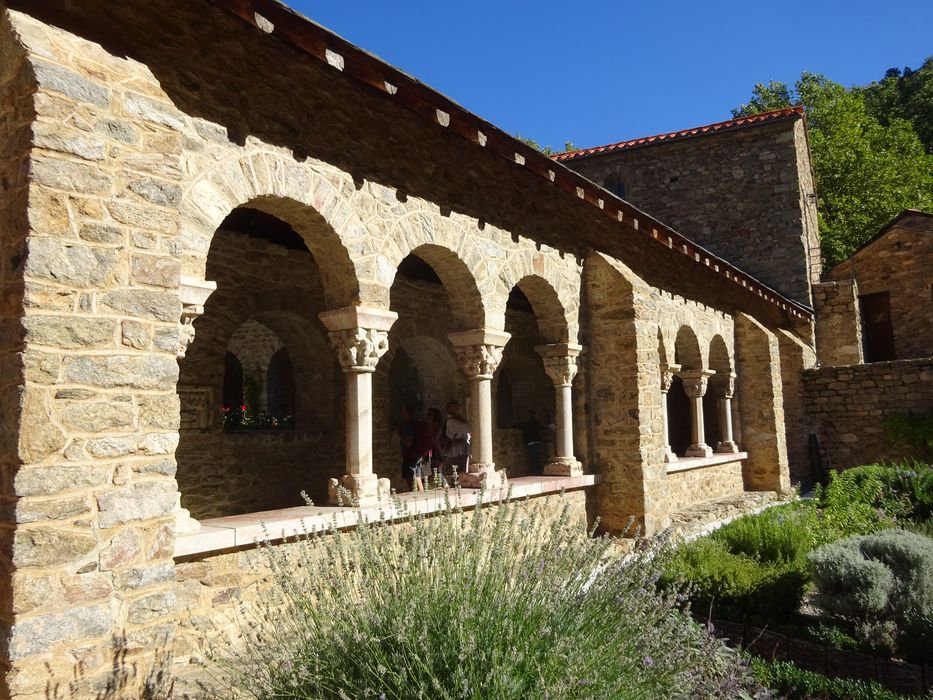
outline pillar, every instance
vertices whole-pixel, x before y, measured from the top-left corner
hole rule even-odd
[[[705,443],[704,431],[703,398],[707,389],[709,378],[716,373],[711,370],[686,370],[680,372],[678,376],[682,379],[685,392],[690,400],[691,416],[691,443],[685,454],[688,457],[710,457],[713,452],[712,448]]]
[[[372,375],[379,360],[388,349],[388,332],[397,318],[397,313],[380,309],[363,307],[347,307],[320,313],[319,317],[328,331],[332,347],[336,351],[346,381],[346,474],[339,479],[331,479],[329,493],[331,503],[338,502],[341,488],[350,493],[361,505],[374,500],[378,497],[378,478],[373,470],[372,451]]]
[[[184,359],[187,349],[196,336],[194,321],[204,313],[204,304],[217,287],[217,282],[182,276],[180,280],[179,293],[179,299],[182,305],[178,328],[179,338],[177,353],[177,359]],[[191,532],[200,528],[199,522],[190,516],[190,512],[181,505],[181,493],[177,491],[173,512],[175,519],[175,533]]]
[[[573,437],[572,383],[577,371],[577,358],[582,350],[582,346],[571,344],[554,344],[538,346],[534,349],[542,356],[545,370],[555,387],[556,409],[555,413],[556,435],[555,458],[543,468],[546,475],[569,476],[582,476],[582,464],[574,457]]]
[[[732,373],[727,374],[718,374],[715,379],[715,389],[718,395],[718,404],[720,420],[720,440],[716,447],[716,453],[734,454],[739,452],[739,448],[733,438],[732,411],[731,401],[734,395],[736,374]]]
[[[478,329],[469,331],[453,333],[449,335],[458,362],[470,382],[471,400],[470,426],[471,430],[471,461],[469,473],[460,475],[459,480],[460,485],[469,488],[476,488],[485,483],[486,487],[501,486],[504,482],[504,472],[496,472],[493,457],[491,380],[502,358],[503,350],[510,337],[509,333],[485,329]]]
[[[662,435],[664,450],[664,462],[669,463],[677,461],[677,455],[672,451],[670,443],[670,436],[668,408],[668,395],[672,385],[673,379],[681,369],[680,364],[670,364],[661,367],[661,387]]]

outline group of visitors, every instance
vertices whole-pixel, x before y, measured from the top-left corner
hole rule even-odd
[[[415,419],[414,405],[407,403],[402,407],[402,420],[399,432],[402,454],[402,466],[403,476],[412,490],[421,491],[434,480],[446,485],[446,475],[469,472],[470,448],[470,425],[461,415],[458,401],[450,400],[446,407],[446,416],[437,408],[430,408],[424,421]]]

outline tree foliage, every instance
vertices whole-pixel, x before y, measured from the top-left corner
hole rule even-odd
[[[549,156],[571,151],[578,149],[570,140],[565,141],[564,146],[562,150],[558,150],[549,145],[542,145],[533,139],[529,137],[522,136],[520,133],[516,133],[515,138],[525,144]]]
[[[928,152],[913,124],[929,124],[933,110],[933,63],[928,60],[920,71],[921,78],[904,81],[904,76],[891,73],[882,83],[863,88],[847,89],[821,75],[804,72],[792,89],[778,81],[755,85],[750,101],[733,110],[736,117],[797,105],[803,106],[807,119],[811,152],[819,199],[818,206],[823,252],[830,266],[846,258],[902,210],[908,208],[933,209],[933,155]]]

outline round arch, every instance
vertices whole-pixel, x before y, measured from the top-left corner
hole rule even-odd
[[[360,284],[366,274],[360,262],[366,255],[366,228],[338,188],[309,166],[274,153],[258,152],[239,158],[221,162],[199,175],[183,193],[180,208],[182,274],[203,280],[213,236],[225,218],[236,208],[247,206],[277,217],[291,226],[303,239],[319,266],[326,303],[332,309],[358,304],[379,305],[380,299],[368,299],[364,291],[373,285]]]
[[[542,277],[537,275],[527,275],[516,282],[514,286],[518,287],[528,299],[535,315],[542,342],[547,344],[564,343],[570,342],[570,326],[565,308],[561,301],[557,291],[552,284]]]
[[[696,370],[703,369],[703,362],[699,344],[697,337],[693,330],[689,326],[685,325],[680,327],[677,333],[674,346],[674,362],[680,365],[682,370]]]

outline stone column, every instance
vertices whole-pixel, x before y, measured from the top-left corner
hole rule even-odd
[[[732,373],[717,375],[715,379],[715,388],[718,394],[718,406],[720,413],[720,428],[721,438],[716,447],[716,453],[734,454],[739,452],[738,446],[735,442],[733,437],[732,414],[731,401],[734,395],[736,374]]]
[[[453,333],[449,335],[458,362],[470,381],[471,397],[471,413],[470,418],[472,455],[469,473],[460,475],[459,482],[464,487],[475,488],[485,481],[487,487],[501,486],[504,482],[504,472],[496,472],[493,457],[491,380],[501,360],[503,350],[510,337],[509,333],[485,329],[477,329],[469,331]]]
[[[179,293],[179,299],[182,305],[178,327],[179,337],[177,353],[178,359],[183,359],[189,346],[195,337],[194,321],[204,313],[204,304],[217,287],[216,282],[204,280],[193,277],[182,276],[180,280]],[[175,533],[191,532],[200,528],[199,522],[191,516],[189,511],[181,506],[181,499],[182,493],[177,492],[173,512],[175,519]]]
[[[679,364],[671,364],[661,367],[661,386],[662,432],[664,448],[664,462],[669,463],[677,461],[677,455],[672,451],[670,443],[668,405],[667,401],[669,392],[671,388],[674,376],[680,371],[681,367]]]
[[[703,400],[707,387],[709,378],[716,373],[711,370],[686,370],[680,372],[678,376],[682,379],[685,392],[690,399],[692,432],[691,443],[685,454],[688,457],[710,457],[713,452],[712,448],[705,443],[704,430]]]
[[[582,475],[582,464],[574,457],[573,442],[572,384],[577,372],[577,357],[582,350],[582,346],[571,344],[553,344],[538,346],[534,349],[542,356],[545,370],[555,387],[556,407],[555,423],[556,427],[556,435],[555,458],[543,468],[546,475],[577,476]]]
[[[339,479],[331,479],[329,493],[331,503],[337,503],[341,487],[349,492],[362,504],[375,500],[379,490],[378,478],[373,470],[372,451],[372,375],[379,360],[388,349],[388,332],[397,317],[396,313],[380,309],[361,307],[347,307],[320,313],[319,317],[328,331],[332,347],[336,352],[346,380],[346,474]]]

